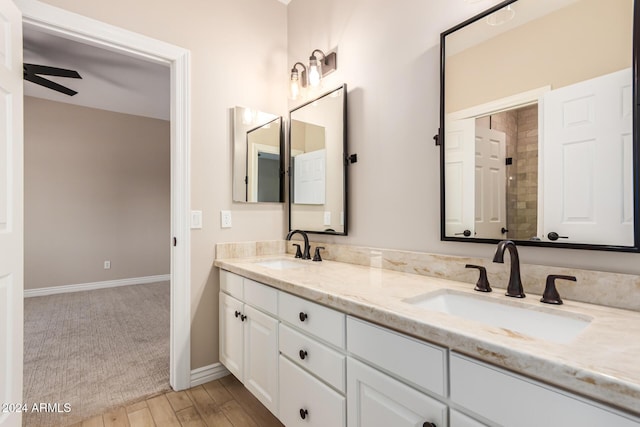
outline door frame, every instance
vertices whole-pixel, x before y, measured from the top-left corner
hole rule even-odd
[[[34,0],[14,0],[23,15],[23,25],[33,26],[41,31],[138,58],[169,66],[171,78],[170,90],[171,106],[170,120],[171,170],[171,237],[171,243],[170,289],[170,385],[175,390],[182,390],[190,387],[191,292],[190,261],[190,165],[190,51],[186,49],[111,25]]]

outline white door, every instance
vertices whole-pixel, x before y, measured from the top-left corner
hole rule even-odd
[[[446,405],[368,366],[349,357],[347,369],[347,405],[348,427],[412,427],[433,424],[437,426],[445,425],[447,409]]]
[[[243,303],[236,299],[222,292],[219,295],[219,310],[220,314],[219,337],[219,355],[221,363],[237,378],[243,382],[243,354],[244,350],[243,327],[244,322]]]
[[[502,228],[506,229],[506,174],[505,170],[506,144],[506,133],[487,128],[476,127],[475,133],[475,237],[501,239],[505,237]]]
[[[23,118],[22,112],[23,94],[22,48],[22,17],[20,12],[11,0],[0,0],[0,403],[22,403],[23,349]],[[0,427],[21,426],[21,416],[20,412],[0,411]]]
[[[246,316],[244,330],[244,385],[250,391],[275,415],[278,417],[278,321],[271,317],[256,310],[245,304],[245,312]]]
[[[295,156],[294,171],[294,203],[299,204],[305,204],[322,205],[325,203],[326,171],[326,149],[321,149]]]
[[[632,77],[630,68],[614,73],[555,90],[546,94],[543,99],[542,179],[543,183],[542,231],[545,240],[552,231],[563,237],[557,241],[596,244],[633,245],[633,229],[632,132]]]
[[[474,237],[475,207],[474,173],[475,133],[475,118],[447,122],[446,126],[445,151],[445,232],[446,236],[469,237]],[[465,231],[469,231],[469,236],[465,236]]]

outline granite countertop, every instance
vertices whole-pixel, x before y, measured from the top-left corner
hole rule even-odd
[[[567,301],[562,306],[549,306],[539,302],[540,295],[528,294],[526,299],[518,299],[517,304],[526,304],[539,311],[562,312],[572,316],[593,318],[590,325],[568,343],[557,343],[518,334],[506,329],[491,326],[414,306],[404,301],[433,291],[446,290],[461,292],[501,302],[511,303],[502,290],[482,294],[473,291],[473,285],[450,280],[332,261],[315,262],[295,260],[291,255],[280,255],[216,260],[215,266],[352,315],[525,375],[558,387],[569,390],[630,412],[640,416],[640,313],[591,304]],[[257,261],[286,259],[303,264],[300,268],[276,269],[259,265]]]

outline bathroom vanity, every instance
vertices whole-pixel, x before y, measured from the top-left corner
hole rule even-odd
[[[569,301],[561,307],[543,307],[534,294],[517,303],[519,309],[587,321],[587,326],[564,337],[545,336],[536,337],[429,308],[415,303],[444,293],[514,306],[502,290],[480,295],[467,283],[335,261],[314,262],[297,260],[287,254],[241,258],[216,259],[215,265],[221,268],[220,313],[220,360],[267,407],[287,426],[496,426],[640,426],[640,368],[636,362],[640,344],[628,338],[640,335],[640,312]]]

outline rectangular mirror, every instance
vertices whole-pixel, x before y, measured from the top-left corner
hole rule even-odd
[[[289,131],[289,174],[290,178],[289,225],[290,230],[299,229],[308,232],[343,235],[347,235],[347,205],[346,186],[347,178],[346,157],[347,143],[346,96],[346,84],[334,90],[290,111]]]
[[[282,124],[282,117],[244,107],[235,107],[233,111],[234,128],[233,133],[233,200],[237,202],[284,202],[284,159],[282,155],[284,148]]]
[[[635,79],[634,16],[638,13],[632,0],[508,0],[442,34],[441,119],[439,140],[441,144],[442,240],[492,242],[507,239],[526,245],[629,251],[638,251],[640,240],[638,236],[638,156]]]

